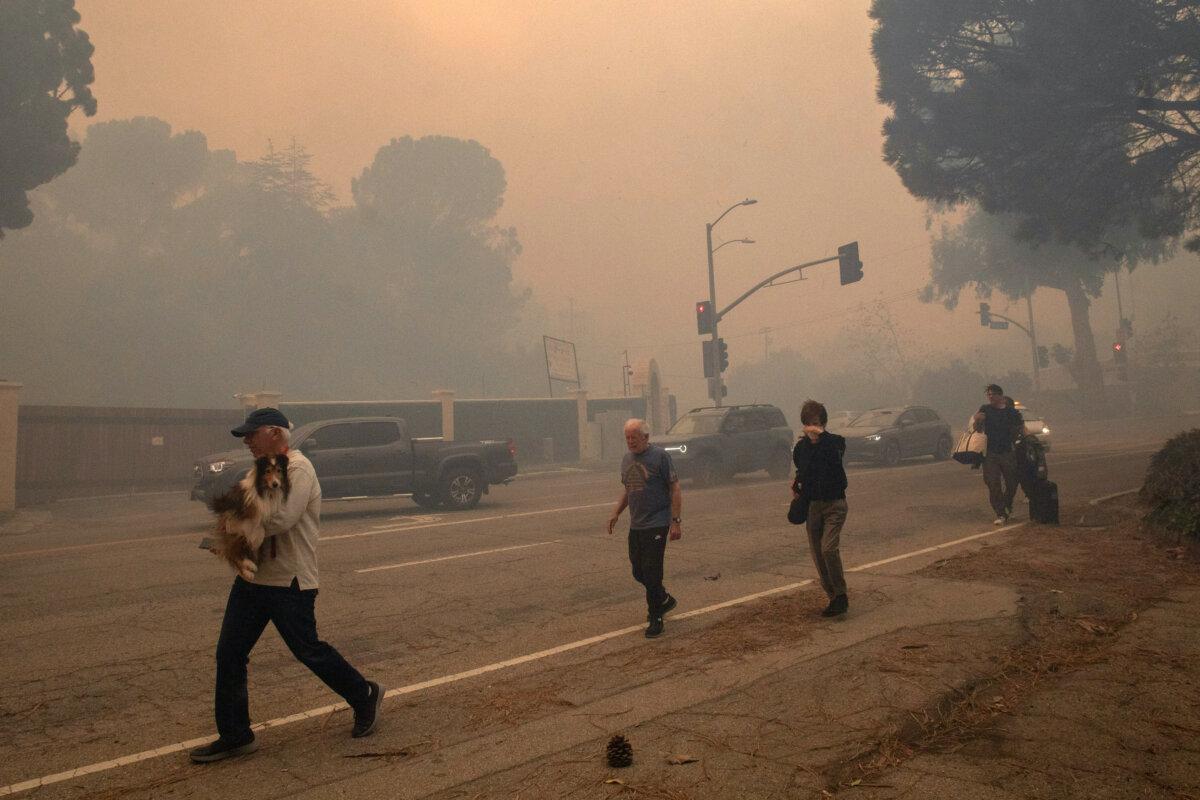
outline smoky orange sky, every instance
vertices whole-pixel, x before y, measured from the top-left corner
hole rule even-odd
[[[514,270],[548,312],[547,333],[562,335],[567,306],[610,342],[588,353],[584,367],[596,388],[620,387],[619,355],[655,356],[685,399],[700,400],[703,391],[692,303],[708,294],[703,225],[744,196],[760,203],[733,211],[716,229],[716,242],[748,235],[757,245],[730,245],[717,254],[719,306],[762,278],[789,265],[833,254],[846,241],[859,240],[867,278],[854,286],[838,287],[836,264],[816,268],[808,281],[759,293],[722,324],[732,361],[762,359],[766,326],[773,346],[812,350],[842,325],[833,315],[879,297],[937,348],[965,356],[980,346],[1010,367],[1028,368],[1028,348],[1022,337],[980,330],[969,294],[955,314],[914,300],[929,271],[925,205],[910,197],[881,157],[883,109],[876,101],[867,0],[806,0],[786,2],[465,2],[197,0],[78,0],[83,27],[94,40],[100,120],[149,114],[206,134],[211,148],[231,148],[244,160],[294,138],[314,154],[313,168],[348,203],[350,181],[392,137],[438,134],[478,140],[502,163],[509,183],[500,223],[516,227],[524,247]],[[1071,341],[1060,293],[1042,292],[1036,303],[1061,341]]]

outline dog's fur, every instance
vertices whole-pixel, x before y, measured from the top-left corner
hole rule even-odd
[[[258,570],[258,552],[265,539],[264,521],[282,506],[291,489],[287,473],[288,457],[281,455],[258,457],[253,468],[228,493],[209,500],[209,507],[218,516],[214,535],[213,552],[233,566],[244,579],[252,581]]]

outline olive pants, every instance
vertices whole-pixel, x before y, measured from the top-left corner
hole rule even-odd
[[[812,557],[823,589],[831,600],[838,595],[845,595],[847,591],[840,554],[840,534],[848,512],[848,507],[845,499],[828,501],[812,500],[809,505],[806,525]]]

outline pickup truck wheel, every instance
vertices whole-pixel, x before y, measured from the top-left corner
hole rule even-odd
[[[468,468],[456,468],[448,471],[443,478],[441,488],[441,500],[446,507],[453,510],[466,510],[474,507],[478,504],[483,492],[483,485],[481,477],[475,470]]]
[[[791,471],[793,465],[791,451],[781,447],[771,456],[767,466],[768,475],[772,478],[776,479],[780,479],[788,477]]]
[[[435,508],[440,505],[441,499],[437,495],[430,493],[413,493],[412,498],[417,505],[424,508]]]

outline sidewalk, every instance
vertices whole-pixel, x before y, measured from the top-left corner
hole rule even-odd
[[[429,783],[401,781],[415,796],[561,798],[866,798],[1200,798],[1200,584],[1195,561],[1139,532],[1133,514],[1120,505],[1100,511],[1064,508],[1064,520],[1081,520],[1087,526],[1028,527],[980,550],[935,562],[909,577],[859,576],[850,617],[838,624],[811,621],[818,600],[810,592],[776,600],[725,621],[707,637],[733,636],[720,659],[666,678],[650,670],[647,684],[636,692],[561,712],[590,726],[591,737],[563,737],[559,751],[505,768],[496,763],[471,763],[466,749],[441,753],[450,774],[492,773],[428,796]],[[634,746],[634,766],[614,771],[602,763],[606,738],[620,731]],[[724,680],[727,687],[713,699],[691,703],[694,687]],[[791,635],[765,642],[756,633],[795,620]],[[392,777],[416,778],[422,758],[388,769]],[[506,732],[507,744],[540,738],[525,725]],[[906,611],[910,622],[901,628],[882,623]],[[926,603],[941,596],[941,619]]]

